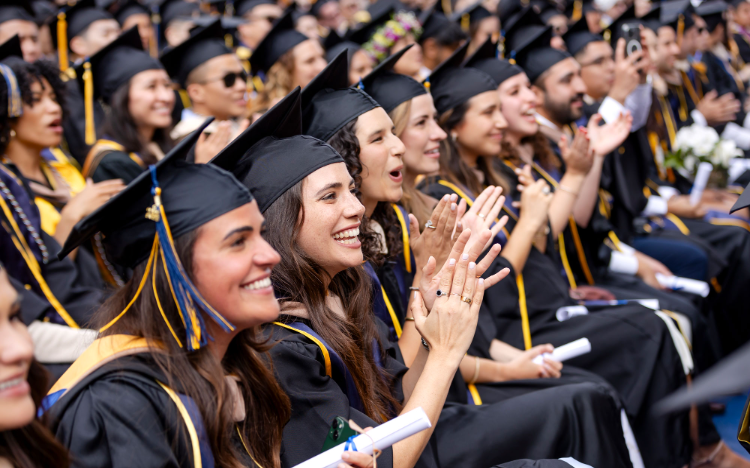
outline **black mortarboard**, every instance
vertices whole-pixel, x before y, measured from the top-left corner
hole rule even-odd
[[[745,393],[750,387],[750,372],[748,372],[748,361],[750,357],[750,344],[745,344],[744,346],[714,365],[701,375],[697,376],[690,387],[684,387],[656,404],[654,410],[658,415],[686,408],[694,404],[701,404],[718,397]]]
[[[391,70],[396,63],[413,45],[409,45],[386,59],[361,81],[364,91],[382,106],[385,111],[389,113],[402,103],[415,97],[428,93],[424,86],[412,78],[405,75],[395,73]]]
[[[532,84],[546,71],[559,62],[567,58],[572,57],[568,53],[551,47],[550,42],[553,35],[552,30],[552,26],[547,26],[544,30],[540,31],[536,30],[531,31],[531,37],[526,38],[524,47],[519,49],[514,50],[516,63],[524,69],[529,79]],[[525,31],[521,30],[518,34],[523,35]]]
[[[475,68],[465,68],[461,66],[469,44],[468,41],[459,48],[445,61],[436,67],[429,77],[429,90],[432,95],[436,109],[439,115],[464,103],[473,97],[484,92],[497,90],[497,85],[489,75]]]
[[[730,214],[736,211],[750,206],[750,190],[748,190],[749,184],[743,191],[742,193],[730,210]]]
[[[346,51],[349,63],[351,63],[352,57],[356,51],[360,50],[360,45],[350,41],[348,41],[341,37],[335,30],[331,30],[324,40],[323,42],[323,46],[326,52],[326,61],[329,62],[339,55],[342,51]]]
[[[489,38],[479,49],[465,62],[464,66],[478,69],[491,77],[498,87],[507,79],[525,72],[522,68],[503,59],[498,59],[496,55],[497,45]]]
[[[191,19],[192,23],[195,25],[191,30],[191,35],[196,33],[202,29],[211,25],[217,20],[220,20],[220,24],[226,34],[235,32],[239,26],[248,22],[245,18],[236,16],[202,15]]]
[[[13,20],[23,20],[31,22],[35,22],[36,15],[34,10],[32,7],[30,0],[4,0],[2,5],[0,5],[0,23]]]
[[[486,18],[494,16],[487,9],[482,6],[482,1],[480,0],[462,11],[452,14],[450,18],[453,21],[459,24],[464,32],[469,33],[471,26],[481,21]]]
[[[239,16],[243,16],[252,11],[252,9],[259,5],[267,4],[276,5],[276,2],[269,0],[246,0],[242,1],[235,1],[235,14]]]
[[[681,41],[683,33],[695,25],[694,19],[692,15],[696,13],[690,1],[691,0],[675,0],[661,3],[661,17],[662,25],[672,27],[676,32],[678,44]]]
[[[302,134],[300,111],[301,102],[299,88],[296,88],[221,151],[211,163],[230,171],[250,190],[257,201],[260,211],[264,212],[283,194],[310,174],[327,165],[344,162],[343,158],[330,146],[321,140]]]
[[[656,33],[661,25],[660,17],[661,17],[661,4],[657,4],[652,6],[651,10],[645,15],[638,19],[645,29],[646,28],[650,29]]]
[[[361,45],[369,41],[375,33],[379,27],[383,26],[392,16],[397,11],[393,1],[387,0],[381,0],[369,6],[368,10],[371,18],[369,22],[362,24],[347,33],[346,39]]]
[[[252,72],[255,76],[260,72],[265,74],[279,59],[283,55],[297,45],[309,39],[309,38],[295,29],[294,23],[291,10],[287,10],[274,24],[270,32],[263,38],[250,58],[250,63]]]
[[[514,58],[515,52],[525,47],[539,35],[544,32],[547,26],[538,15],[533,7],[529,6],[524,8],[507,21],[503,26],[504,30],[504,43],[505,57],[510,59]]]
[[[603,35],[595,34],[590,32],[586,18],[581,18],[569,28],[567,32],[562,37],[570,54],[575,55],[586,47],[590,42],[599,42],[604,41]]]
[[[95,0],[78,0],[71,6],[63,7],[59,12],[64,15],[64,26],[59,14],[52,32],[52,38],[54,43],[59,46],[57,43],[60,29],[64,27],[66,36],[66,47],[71,39],[83,33],[95,21],[114,18],[110,13],[101,8],[97,7]]]
[[[435,36],[446,27],[450,22],[443,12],[442,6],[442,2],[438,1],[435,5],[421,14],[419,18],[420,22],[422,25],[422,33],[419,39],[420,44],[427,39]]]
[[[46,0],[32,0],[31,5],[34,12],[34,16],[36,23],[40,26],[48,23],[53,18],[57,15],[57,8],[55,4],[50,1]],[[2,16],[0,13],[0,17]]]
[[[181,87],[185,88],[188,76],[192,71],[212,58],[233,53],[231,49],[227,47],[224,39],[225,33],[220,17],[213,17],[213,21],[207,26],[202,28],[185,41],[164,53],[160,59],[168,73]]]
[[[346,55],[343,51],[317,76],[304,89],[301,94],[303,118],[303,133],[327,142],[334,135],[345,125],[359,116],[375,108],[380,106],[372,97],[356,87],[348,87],[348,61]]]
[[[114,93],[135,75],[146,70],[163,69],[162,64],[143,50],[142,42],[136,25],[98,52],[84,61],[76,67],[76,77],[84,98],[85,114],[93,118],[93,101],[100,98],[108,103]],[[94,121],[88,118],[85,123],[85,138],[87,144],[94,144],[96,139]]]
[[[21,47],[21,42],[19,36],[15,35],[0,45],[0,61],[4,60],[11,57],[15,57],[23,59],[23,53]]]
[[[707,25],[708,32],[713,32],[719,24],[721,24],[725,22],[724,12],[728,9],[728,4],[722,0],[713,0],[700,4],[696,9],[696,13],[703,18]]]
[[[602,31],[602,35],[606,41],[607,41],[614,47],[621,36],[624,38],[625,30],[622,26],[635,27],[644,23],[644,20],[636,17],[635,9],[635,5],[630,5],[627,9]]]
[[[569,0],[566,5],[565,10],[565,15],[573,21],[577,21],[583,17],[585,13],[596,10],[596,7],[593,0]]]
[[[310,13],[317,18],[320,17],[320,11],[323,6],[328,3],[332,1],[337,1],[335,0],[317,0],[311,5],[310,9]]]
[[[111,7],[108,10],[118,22],[122,26],[129,17],[140,14],[144,14],[150,17],[150,12],[146,6],[136,0],[129,0],[117,2]]]
[[[532,7],[536,10],[539,16],[546,25],[553,17],[565,14],[559,5],[556,3],[544,0],[532,0],[531,3]]]
[[[186,158],[209,120],[203,126],[184,139],[160,161],[156,163],[156,174],[161,193],[161,199],[174,238],[192,231],[219,216],[252,201],[252,197],[246,188],[240,184],[227,172],[209,164],[199,164],[187,163]],[[97,232],[101,232],[108,258],[119,265],[131,268],[145,260],[151,250],[156,230],[156,222],[146,217],[147,211],[154,204],[151,173],[144,171],[122,191],[104,205],[76,224],[57,257],[63,258]]]
[[[187,18],[197,16],[200,14],[200,6],[198,3],[190,2],[183,0],[162,0],[158,8],[161,21],[162,33],[163,35],[163,30],[167,28],[172,21],[181,18]]]
[[[155,277],[147,272],[153,262],[154,270],[160,261],[167,277],[170,292],[161,296],[161,301],[173,301],[185,327],[185,346],[189,352],[199,349],[207,343],[209,338],[202,314],[209,316],[227,332],[234,330],[234,326],[225,319],[204,299],[190,279],[176,251],[174,240],[231,211],[250,203],[253,199],[249,191],[228,172],[210,164],[196,164],[185,161],[204,128],[213,119],[208,119],[203,126],[184,139],[160,161],[141,174],[122,191],[105,204],[75,225],[58,256],[62,258],[91,238],[99,231],[102,235],[102,243],[108,258],[117,265],[133,268],[148,259],[144,273],[133,301],[137,298],[149,277]],[[184,346],[165,317],[166,323],[179,346]],[[120,318],[122,314],[104,327],[106,328]],[[156,292],[156,282],[152,286]]]

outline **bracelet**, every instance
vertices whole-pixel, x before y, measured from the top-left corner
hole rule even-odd
[[[561,184],[558,184],[557,189],[562,191],[565,192],[566,192],[575,196],[578,196],[578,192],[574,191],[573,190],[568,188]]]
[[[428,351],[430,351],[430,348],[428,344],[424,338],[422,336],[421,340],[422,346]]]
[[[415,323],[415,318],[413,317],[407,317],[404,320],[405,322],[410,321],[414,321]]]
[[[479,376],[480,366],[480,358],[475,356],[475,369],[474,374],[472,378],[468,384],[473,385],[477,380]]]
[[[411,291],[418,291],[421,289],[418,287],[414,287],[410,286],[409,289]]]

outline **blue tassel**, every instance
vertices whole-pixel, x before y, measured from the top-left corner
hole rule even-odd
[[[7,89],[8,99],[8,117],[20,117],[23,113],[23,107],[21,95],[16,76],[10,67],[4,64],[0,64],[0,73],[4,77]]]
[[[184,322],[186,330],[188,349],[192,351],[200,348],[206,344],[207,333],[201,312],[208,314],[211,319],[221,326],[224,331],[231,332],[236,328],[224,318],[204,300],[190,280],[181,263],[174,247],[165,214],[160,197],[161,190],[156,177],[156,167],[151,164],[150,169],[153,184],[152,192],[155,202],[154,208],[160,212],[156,224],[158,239],[172,294]]]
[[[364,87],[365,89],[361,76],[360,78],[357,87],[359,89],[363,91],[364,91]]]

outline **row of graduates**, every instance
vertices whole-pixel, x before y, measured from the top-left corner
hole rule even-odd
[[[510,39],[516,33],[527,41],[526,48],[518,47],[518,62],[524,64],[525,74],[521,68],[513,67],[510,63],[495,60],[494,44],[489,43],[469,60],[469,65],[476,62],[477,66],[460,67],[465,51],[462,49],[433,74],[430,80],[431,97],[418,82],[393,73],[386,73],[402,56],[394,56],[378,72],[363,81],[362,86],[366,90],[347,89],[348,65],[342,55],[302,93],[305,116],[303,117],[303,133],[329,142],[344,157],[353,175],[367,176],[358,184],[367,218],[377,220],[383,232],[381,239],[385,239],[385,250],[381,242],[373,241],[379,248],[372,249],[374,253],[365,257],[371,259],[373,270],[377,270],[378,281],[381,282],[383,295],[374,294],[375,304],[372,307],[389,326],[397,339],[400,334],[399,349],[405,350],[411,345],[411,352],[404,351],[404,361],[412,365],[418,357],[419,341],[409,340],[409,334],[413,339],[415,330],[407,320],[406,303],[409,298],[407,286],[411,281],[408,276],[400,279],[397,269],[389,261],[383,262],[383,251],[398,253],[400,251],[406,254],[403,256],[404,271],[416,273],[427,263],[423,255],[422,258],[413,258],[408,253],[417,253],[419,241],[412,242],[402,234],[409,230],[404,213],[394,211],[389,204],[401,200],[410,210],[425,220],[430,216],[430,210],[418,209],[421,206],[429,206],[438,199],[444,200],[442,207],[439,205],[433,221],[434,226],[440,226],[439,213],[446,210],[446,217],[452,203],[457,202],[459,195],[472,205],[473,212],[469,210],[469,217],[461,217],[468,224],[473,214],[477,224],[476,227],[489,227],[503,209],[511,219],[503,232],[501,222],[493,226],[499,243],[507,243],[505,254],[490,266],[500,272],[504,267],[512,267],[517,281],[504,281],[494,289],[501,291],[503,287],[511,288],[510,297],[516,297],[520,299],[509,303],[505,294],[499,294],[493,300],[490,294],[484,299],[490,314],[478,329],[485,333],[485,343],[479,346],[471,357],[462,360],[460,365],[464,378],[453,382],[460,387],[463,380],[490,383],[509,378],[508,370],[519,367],[519,362],[525,362],[532,375],[538,373],[555,375],[560,371],[553,364],[547,363],[541,369],[532,366],[529,359],[543,350],[539,348],[523,355],[506,347],[497,339],[499,336],[509,343],[524,347],[526,337],[530,343],[532,336],[536,342],[550,342],[558,346],[581,336],[589,336],[596,352],[573,363],[593,371],[606,379],[607,384],[598,377],[582,372],[581,377],[575,377],[575,385],[564,382],[577,372],[566,367],[566,377],[558,381],[536,380],[528,385],[475,385],[454,394],[460,403],[454,408],[454,413],[446,409],[439,416],[444,419],[437,427],[443,427],[455,439],[455,432],[462,423],[470,426],[466,430],[472,430],[472,436],[485,431],[513,444],[504,452],[495,445],[488,446],[477,452],[477,448],[466,441],[460,443],[436,440],[433,455],[444,464],[455,464],[478,457],[472,466],[489,466],[498,461],[520,458],[509,454],[514,450],[541,451],[541,456],[536,457],[572,455],[595,466],[605,466],[624,462],[626,467],[629,460],[638,460],[631,449],[628,455],[622,456],[628,450],[622,435],[622,424],[617,410],[623,408],[634,423],[634,431],[648,466],[681,465],[690,457],[685,414],[673,418],[660,418],[659,425],[647,420],[648,407],[684,381],[688,357],[680,356],[674,347],[680,345],[668,331],[668,325],[651,312],[639,306],[628,306],[592,313],[591,315],[559,323],[554,313],[557,310],[554,303],[558,300],[562,306],[574,304],[568,293],[570,280],[574,277],[573,270],[566,271],[566,277],[560,276],[562,255],[558,261],[554,245],[560,243],[558,235],[564,229],[568,214],[556,207],[554,211],[547,208],[554,202],[567,204],[567,209],[571,210],[571,200],[565,201],[564,196],[576,194],[575,181],[583,185],[580,175],[588,173],[586,159],[598,153],[600,165],[607,151],[606,148],[591,153],[579,150],[586,143],[585,138],[574,139],[571,147],[579,149],[578,153],[565,151],[564,161],[567,169],[562,176],[568,179],[561,181],[563,189],[555,192],[555,196],[544,192],[545,182],[532,182],[531,166],[519,177],[521,186],[528,186],[532,188],[523,191],[530,195],[520,196],[518,191],[509,191],[506,194],[514,193],[513,198],[520,198],[520,212],[509,201],[507,206],[500,200],[500,193],[496,188],[482,194],[482,181],[472,190],[471,176],[476,174],[469,169],[484,164],[479,155],[500,154],[502,129],[505,124],[499,110],[498,86],[510,83],[510,79],[521,80],[531,78],[535,83],[542,74],[559,64],[571,64],[570,57],[548,47],[552,39],[550,29],[538,24],[539,28],[519,28],[506,36]],[[532,394],[541,401],[548,401],[541,391],[531,393],[530,388],[554,387],[554,411],[562,411],[566,418],[571,416],[563,410],[583,404],[581,401],[589,401],[590,405],[604,394],[606,403],[613,408],[608,417],[604,417],[602,408],[597,406],[597,410],[575,411],[578,419],[570,424],[579,433],[586,426],[585,434],[573,439],[572,444],[582,444],[584,439],[589,450],[602,445],[603,441],[589,447],[588,443],[602,429],[592,430],[591,426],[600,426],[606,418],[610,427],[602,437],[611,438],[613,433],[617,434],[613,442],[621,448],[598,454],[588,453],[587,448],[554,447],[555,452],[544,452],[544,450],[554,450],[549,447],[542,448],[528,442],[529,434],[536,434],[546,421],[549,421],[551,410],[549,402],[544,405],[545,410],[539,412],[539,420],[527,428],[514,427],[512,431],[506,426],[506,432],[500,432],[500,419],[492,411],[503,411],[497,414],[507,414],[511,409],[522,410],[525,420],[529,420],[529,408],[540,407],[541,403],[531,399]],[[138,49],[132,40],[132,32],[89,60],[95,76],[106,76],[107,89],[116,89],[138,74],[162,69],[160,64]],[[412,169],[407,157],[407,147],[400,147],[389,133],[388,124],[377,131],[377,125],[362,124],[369,121],[371,123],[379,113],[382,119],[382,110],[390,112],[394,122],[399,121],[404,128],[400,132],[396,126],[398,135],[407,143],[410,141],[406,132],[409,128],[405,115],[398,119],[396,108],[401,106],[400,112],[411,117],[411,111],[407,113],[402,105],[408,102],[409,106],[424,104],[429,98],[430,104],[435,106],[438,115],[445,118],[447,113],[456,114],[455,121],[443,124],[444,130],[436,130],[434,112],[426,112],[423,123],[431,123],[431,135],[427,143],[423,140],[421,149],[415,152],[423,158]],[[128,244],[135,241],[132,233],[119,239],[110,229],[99,226],[95,229],[104,233],[99,244],[110,254],[105,257],[110,264],[131,269],[148,258],[148,249],[153,245],[154,230],[148,230],[147,240],[139,242],[145,253],[131,251]],[[659,297],[660,301],[673,301],[677,306],[670,308],[689,315],[693,319],[693,340],[711,341],[704,334],[705,328],[701,329],[695,322],[699,322],[701,314],[690,308],[689,301],[680,301],[680,298],[648,289],[650,295]],[[238,140],[224,151],[239,151],[235,144],[239,145],[243,153],[259,136],[265,136],[284,128],[275,114],[268,114],[264,129],[261,124],[262,120],[248,131],[248,135],[255,135],[242,143]],[[309,396],[303,402],[297,402],[293,395],[300,395],[291,385],[303,385],[303,391],[309,393],[311,390],[299,378],[299,369],[307,372],[312,368],[309,361],[304,366],[294,370],[288,379],[278,377],[287,393],[292,399],[292,409],[310,407]],[[264,161],[263,168],[257,168],[262,174],[257,181],[247,184],[251,190],[255,190],[252,186],[270,183],[270,174],[283,174],[283,177],[288,177],[288,168],[298,162],[285,161],[283,165],[279,162]],[[330,418],[320,418],[312,423],[321,430],[312,430],[306,417],[297,421],[299,433],[293,433],[297,441],[303,436],[323,440]],[[710,456],[715,450],[724,456],[721,459],[729,457],[718,443],[718,438],[710,427],[710,421],[704,416],[703,420],[701,445],[705,453]],[[337,386],[340,395],[347,399],[347,407],[364,409],[361,413],[368,415],[375,423],[382,420],[382,412],[374,411],[365,405],[372,403],[365,393],[360,407],[354,394],[339,389],[349,388],[347,385]],[[307,347],[307,355],[318,361],[317,369],[325,369],[325,352],[306,336],[301,337],[289,329],[290,335],[297,338]],[[329,336],[325,324],[329,324],[331,316],[316,324],[314,316],[311,314],[307,326],[323,338],[322,343],[336,343],[339,338],[335,333]],[[367,158],[366,145],[371,149],[389,139],[388,151],[397,157],[387,163]],[[427,192],[437,196],[429,200],[415,191],[409,197],[409,191],[414,189],[417,174],[432,174],[441,170],[443,177],[426,179],[423,186]],[[335,344],[332,349],[343,356],[346,370],[351,373],[354,386],[362,385],[357,369],[349,362],[346,348],[337,348]],[[623,138],[627,136],[630,124],[627,118],[621,118],[604,132],[608,135],[620,134]],[[285,283],[283,278],[273,279],[277,288],[292,296],[287,290],[296,290],[302,282],[296,277]],[[131,279],[124,290],[130,291],[122,307],[116,307],[116,315],[122,312],[135,294],[139,282]],[[294,447],[304,446],[304,456],[301,453],[296,461],[301,461],[316,453],[320,444],[294,444]],[[58,390],[72,386],[80,375],[72,377],[80,368],[62,380]],[[439,166],[441,161],[435,157],[440,140],[449,145],[440,157],[448,157],[442,166]],[[294,258],[294,249],[273,245],[282,255],[282,265],[286,257]],[[30,65],[16,62],[14,74],[19,76],[29,73]],[[472,104],[492,102],[494,96],[494,109],[480,113]],[[565,444],[554,437],[569,437],[560,429],[561,425],[554,425],[555,430],[551,436],[556,442],[550,445]],[[136,218],[141,218],[151,204],[147,190],[141,189],[149,201],[141,204]],[[481,134],[481,120],[476,120],[477,115],[489,115],[490,127],[485,126],[487,134]],[[24,237],[29,238],[27,244],[32,246],[40,246],[38,255],[42,257],[40,242],[38,242],[28,229]],[[562,222],[560,219],[550,220],[550,229],[545,235],[548,213],[563,213]],[[467,411],[468,394],[475,403],[480,399],[486,404]],[[354,309],[361,313],[361,307],[342,305],[347,311],[346,316],[354,317]],[[120,202],[114,212],[120,217],[130,203]],[[456,192],[456,198],[443,198],[441,190],[449,189]],[[528,405],[521,405],[515,397],[522,393],[530,402]],[[592,125],[590,130],[594,144],[604,141],[593,136],[598,130]],[[321,300],[326,301],[319,282],[311,290],[317,290]],[[65,316],[56,310],[49,315],[63,322]],[[52,89],[52,81],[38,73],[39,83],[48,83]],[[510,232],[520,227],[521,233],[531,233],[531,235],[510,236]],[[486,70],[489,74],[475,71],[479,62],[488,67]],[[285,341],[271,350],[272,356],[276,352],[282,353]],[[484,176],[486,181],[492,182],[491,176],[493,175],[488,165]],[[285,184],[275,180],[270,186],[276,191]],[[694,348],[710,355],[703,344],[700,345],[694,342]],[[17,125],[13,130],[16,144],[20,139],[17,133],[22,130]],[[436,252],[427,252],[439,259],[441,264],[445,261],[445,255],[438,255]],[[567,160],[571,155],[582,159],[577,165]],[[26,227],[32,223],[24,223],[20,213],[16,225]],[[382,177],[373,177],[372,172],[378,172],[374,169],[382,166]],[[511,363],[506,366],[500,366],[497,361],[511,358]],[[30,255],[25,255],[20,265],[32,263]],[[395,98],[393,89],[403,89],[405,94]],[[295,426],[294,416],[285,431],[293,431]],[[524,334],[524,316],[528,317],[528,333]],[[408,196],[402,198],[401,179],[404,178],[404,189]],[[362,344],[368,342],[366,337],[360,342],[360,349],[367,350],[368,347]],[[124,71],[113,64],[127,64],[128,70]],[[313,153],[307,149],[297,154],[298,157]],[[292,314],[294,323],[300,323],[299,314]],[[380,75],[387,75],[386,78],[396,80],[393,82],[378,79]],[[305,297],[290,301],[295,303],[306,303]],[[359,146],[359,151],[354,154],[346,149]],[[46,100],[55,101],[54,94],[47,93]],[[618,453],[617,462],[605,458]],[[331,232],[314,240],[326,239],[328,242]],[[528,374],[511,373],[510,377],[528,376]],[[429,161],[433,165],[420,168],[417,166]],[[410,226],[412,232],[418,231],[416,222]],[[521,246],[513,246],[513,238],[517,242],[525,241]],[[285,366],[274,366],[280,375]],[[145,173],[137,177],[139,180],[149,179]],[[360,320],[356,318],[351,319],[360,329]],[[165,341],[172,334],[167,335],[168,329],[163,329]],[[381,94],[377,93],[378,85],[385,86]],[[596,415],[587,424],[581,420]],[[270,224],[278,217],[268,215]],[[157,319],[160,317],[153,313],[158,307],[148,313]],[[288,449],[282,453],[290,455],[295,449]],[[451,168],[450,156],[458,168]],[[468,163],[464,160],[465,157],[469,162],[467,167],[462,167],[460,163]],[[273,164],[280,164],[280,169],[274,171]],[[19,122],[27,119],[23,115],[17,117]],[[615,386],[621,397],[608,386]],[[504,111],[510,104],[502,101]],[[340,226],[349,229],[355,223]],[[79,248],[77,255],[82,255],[84,248]],[[588,247],[597,245],[590,242],[584,243]],[[556,286],[554,290],[549,287],[550,281]],[[456,210],[463,211],[462,205],[457,205]],[[529,84],[520,87],[529,91]],[[204,191],[195,191],[205,198]],[[48,142],[42,148],[55,145]],[[432,230],[426,230],[428,240]],[[415,280],[417,285],[422,285],[422,280]],[[333,294],[339,297],[351,297],[347,295]],[[327,379],[326,385],[336,385]],[[579,256],[567,255],[568,258],[580,258]],[[462,106],[466,107],[459,112],[455,110]],[[47,87],[39,87],[43,94]],[[299,358],[292,359],[299,366]],[[630,278],[629,283],[635,283],[637,280]],[[274,357],[274,362],[285,360]],[[529,108],[519,114],[528,114]],[[474,116],[469,125],[463,125]],[[579,382],[588,382],[581,388]],[[193,191],[186,189],[185,194],[190,194]],[[290,240],[292,235],[281,237]],[[42,290],[45,298],[51,297]],[[341,90],[338,95],[331,90]],[[376,99],[365,98],[369,94]],[[566,397],[572,402],[566,405]],[[534,279],[535,274],[541,275],[538,279]],[[378,238],[372,233],[370,239]],[[520,165],[521,161],[515,160],[516,165]],[[37,255],[31,248],[28,252]],[[422,289],[429,291],[427,284]],[[127,317],[135,308],[122,317]],[[296,183],[307,174],[296,179]],[[442,226],[453,226],[447,222]],[[536,267],[528,268],[540,261]],[[372,289],[377,293],[379,286]],[[174,320],[167,321],[175,326]],[[530,101],[528,91],[525,97]],[[515,177],[514,171],[508,177]],[[477,333],[475,341],[481,338]],[[319,388],[313,381],[313,388]],[[340,411],[331,412],[328,417]],[[107,63],[106,67],[100,66],[102,63]],[[511,132],[505,134],[510,139]],[[140,185],[148,185],[148,180]],[[216,307],[210,299],[208,303]],[[455,366],[450,373],[455,374]],[[401,175],[402,168],[398,166],[405,164]],[[524,198],[527,198],[524,211]],[[278,286],[287,283],[288,287]],[[170,293],[163,291],[168,298]],[[319,404],[313,404],[313,407],[320,407]],[[536,254],[545,252],[541,257]],[[19,79],[19,83],[23,83],[24,79]],[[399,222],[399,216],[405,221]],[[531,241],[537,241],[533,247]],[[205,296],[209,293],[201,290]],[[329,308],[335,310],[335,304]],[[510,392],[513,398],[508,400]],[[36,67],[43,67],[41,62]],[[550,248],[546,245],[551,240]],[[364,357],[371,353],[364,352]],[[493,392],[497,392],[494,398],[492,397]],[[499,405],[507,400],[506,405]],[[315,100],[319,94],[320,101]],[[131,408],[126,412],[132,414]],[[366,224],[363,230],[370,227]],[[176,333],[177,336],[182,336],[182,333]],[[671,441],[665,438],[674,437]],[[33,208],[25,211],[33,212]],[[494,248],[496,256],[498,248]],[[337,103],[341,108],[334,107]],[[17,238],[19,244],[24,244]],[[81,320],[79,323],[84,323],[86,320]],[[337,353],[327,353],[330,356]],[[262,197],[255,195],[260,200]]]

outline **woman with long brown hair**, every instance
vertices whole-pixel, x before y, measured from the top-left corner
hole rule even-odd
[[[48,375],[44,369],[33,357],[33,343],[21,318],[21,298],[11,284],[5,268],[0,265],[0,467],[37,468],[52,466],[66,468],[70,463],[67,451],[55,438],[46,426],[46,418],[37,419],[36,414],[47,388]]]
[[[289,416],[289,403],[266,364],[264,341],[256,334],[259,324],[276,319],[279,309],[268,277],[280,258],[263,239],[263,218],[251,194],[228,173],[210,165],[195,165],[184,161],[203,128],[183,141],[159,163],[134,180],[126,190],[77,225],[60,254],[64,256],[95,233],[102,232],[104,244],[117,264],[133,269],[133,277],[104,304],[95,317],[101,335],[51,389],[45,407],[54,420],[53,429],[78,463],[88,466],[201,466],[201,460],[223,466],[278,466],[282,427]]]

